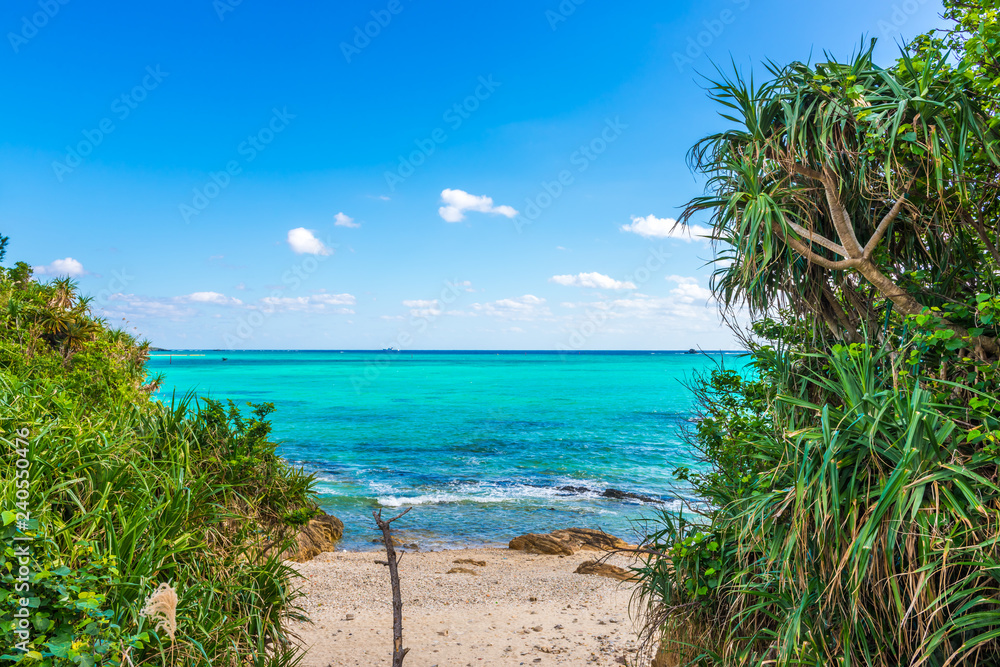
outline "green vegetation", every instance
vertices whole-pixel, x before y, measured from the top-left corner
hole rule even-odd
[[[0,664],[43,665],[292,665],[299,657],[282,628],[282,621],[299,615],[293,570],[279,558],[313,513],[313,478],[285,464],[275,453],[267,417],[273,405],[254,405],[246,417],[234,406],[208,401],[198,405],[188,396],[169,407],[148,398],[156,383],[146,384],[147,345],[95,318],[71,281],[36,282],[28,265],[0,270],[0,425],[4,439],[0,499],[2,503],[0,574]],[[178,592],[176,637],[140,613],[148,596],[162,583],[169,583]],[[15,633],[23,595],[30,611],[30,638],[24,652],[15,646],[24,639]],[[27,591],[20,590],[20,547],[29,546]],[[19,450],[27,450],[27,475],[20,475]],[[31,519],[19,528],[18,513],[28,509]],[[7,240],[0,236],[0,261]]]
[[[712,285],[724,309],[748,313],[753,323],[745,337],[753,362],[746,376],[721,369],[696,381],[703,417],[690,438],[705,462],[702,472],[677,471],[705,500],[704,509],[665,518],[645,543],[652,553],[642,570],[642,595],[650,638],[660,644],[660,664],[739,665],[963,665],[1000,663],[1000,154],[1000,50],[996,3],[945,2],[954,29],[917,38],[888,68],[874,64],[870,47],[844,63],[827,56],[818,64],[769,65],[766,82],[725,75],[709,89],[731,127],[698,143],[691,152],[692,166],[709,178],[706,195],[689,202],[683,222],[708,214],[723,256]]]

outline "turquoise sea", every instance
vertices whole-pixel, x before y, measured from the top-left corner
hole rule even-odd
[[[414,509],[395,525],[404,541],[418,543],[422,549],[504,544],[515,535],[572,526],[600,528],[622,536],[634,535],[636,520],[655,515],[662,508],[677,508],[684,493],[670,478],[675,467],[694,463],[681,435],[692,419],[693,397],[684,382],[722,362],[728,369],[743,366],[743,358],[737,353],[687,354],[672,352],[576,353],[492,352],[188,351],[154,352],[148,367],[166,378],[157,397],[167,402],[190,391],[218,399],[275,403],[274,436],[285,459],[318,475],[322,507],[345,522],[344,548],[354,550],[377,548],[371,510],[381,507],[392,513],[411,505]],[[608,489],[646,497],[607,498]]]

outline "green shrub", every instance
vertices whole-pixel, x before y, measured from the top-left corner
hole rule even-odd
[[[282,461],[269,438],[271,405],[251,405],[248,417],[234,405],[185,397],[168,406],[151,399],[145,364],[148,346],[94,318],[71,282],[35,283],[28,267],[0,270],[0,433],[5,437],[0,488],[3,545],[0,564],[0,664],[39,665],[121,665],[140,664],[203,665],[292,665],[301,657],[282,626],[291,618],[301,618],[294,571],[279,555],[293,543],[297,529],[315,513],[314,478]],[[163,582],[177,590],[177,633],[173,639],[141,613],[147,598]],[[25,651],[17,650],[22,592],[18,590],[24,548],[30,549],[25,580],[29,586],[30,634]],[[27,478],[18,475],[19,450],[27,450]]]

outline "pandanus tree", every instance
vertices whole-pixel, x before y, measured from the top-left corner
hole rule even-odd
[[[755,317],[785,306],[825,327],[834,339],[854,341],[892,310],[899,316],[917,316],[947,304],[968,303],[968,307],[931,318],[930,325],[946,331],[985,361],[1000,356],[995,327],[977,320],[976,295],[995,294],[1000,284],[1000,240],[996,224],[1000,167],[996,141],[969,63],[954,64],[943,51],[930,51],[922,57],[904,53],[895,69],[882,69],[872,62],[872,45],[846,63],[796,64],[781,68],[768,65],[773,78],[760,85],[736,73],[710,85],[710,96],[725,108],[731,128],[707,137],[694,146],[689,156],[693,167],[708,176],[707,194],[690,201],[681,218],[682,224],[709,212],[723,261],[714,274],[713,286],[725,307],[745,306]]]
[[[860,665],[930,667],[1000,664],[1000,351],[1000,137],[996,136],[1000,105],[1000,34],[996,1],[945,0],[946,11],[960,26],[941,37],[934,32],[919,39],[889,69],[874,65],[871,46],[845,62],[772,66],[763,84],[737,73],[710,84],[710,94],[724,109],[727,128],[695,144],[689,160],[708,177],[707,193],[688,203],[680,223],[710,219],[720,256],[712,286],[723,308],[748,310],[757,336],[748,339],[752,373],[721,369],[693,381],[700,408],[690,439],[702,466],[676,471],[701,503],[666,518],[642,545],[649,557],[639,574],[649,630],[663,656],[698,665]]]

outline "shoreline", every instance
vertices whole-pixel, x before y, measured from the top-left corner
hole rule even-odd
[[[405,662],[411,667],[431,667],[435,665],[613,665],[634,662],[639,647],[628,609],[635,583],[589,574],[575,574],[578,565],[603,555],[595,551],[579,551],[572,555],[537,555],[507,548],[468,548],[421,552],[407,551],[400,562],[404,646],[410,649]],[[388,572],[377,551],[337,551],[323,553],[308,562],[295,564],[305,595],[299,602],[313,623],[291,623],[289,628],[307,649],[302,667],[352,666],[371,667],[390,664],[392,633],[391,593]],[[613,554],[607,563],[625,568],[636,561],[633,555]]]

